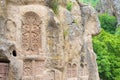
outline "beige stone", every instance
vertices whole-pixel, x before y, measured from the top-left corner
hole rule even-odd
[[[60,13],[56,14],[55,14],[53,10],[47,6],[46,5],[46,1],[42,0],[8,0],[6,8],[6,11],[3,10],[6,14],[4,18],[1,14],[0,21],[0,34],[0,62],[7,63],[9,66],[9,70],[6,76],[9,80],[99,80],[99,78],[96,61],[96,55],[93,50],[92,43],[92,36],[98,34],[100,31],[100,26],[98,18],[96,12],[92,7],[85,5],[81,7],[75,0],[74,4],[72,9],[70,13],[64,6],[60,4],[65,2],[61,0],[58,11]]]
[[[97,9],[98,13],[107,13],[116,17],[117,19],[117,24],[119,27],[120,23],[120,8],[119,3],[120,5],[120,0],[100,0],[99,4],[96,6],[96,11]]]

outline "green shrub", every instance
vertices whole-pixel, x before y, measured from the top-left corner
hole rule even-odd
[[[81,2],[88,4],[90,4],[94,7],[96,7],[96,6],[100,0],[78,0]]]
[[[73,4],[70,0],[67,4],[66,8],[70,11],[72,10],[72,8]]]
[[[68,36],[69,32],[68,29],[64,29],[63,32],[64,39]]]
[[[107,14],[102,14],[98,16],[100,17],[99,18],[101,25],[101,27],[106,31],[112,34],[114,34],[116,29],[117,21],[117,19],[113,16],[111,16]]]
[[[119,36],[120,36],[120,27],[119,25],[116,29],[116,30],[115,34]]]
[[[120,37],[116,36],[118,35],[111,34],[103,30],[102,30],[100,34],[99,35],[94,37],[93,40],[93,46],[94,50],[97,55],[97,60],[99,72],[101,80],[118,80],[120,79],[119,75],[120,77]]]

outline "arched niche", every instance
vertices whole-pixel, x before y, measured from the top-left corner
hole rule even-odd
[[[67,65],[67,80],[72,79],[77,80],[77,75],[78,77],[77,72],[77,66],[74,62],[73,64],[69,63]]]
[[[34,12],[33,12],[29,11],[31,12],[27,12],[23,15],[23,19],[22,32],[22,49],[29,54],[38,54],[39,52],[40,47],[41,49],[41,28],[40,23],[41,25],[41,20],[39,16],[40,15],[38,15]]]
[[[82,78],[86,76],[86,78],[89,74],[88,67],[87,63],[81,63],[80,66],[79,72],[79,76]]]
[[[50,75],[50,80],[61,80],[61,72],[60,71],[56,69],[51,69],[53,70],[49,71]]]

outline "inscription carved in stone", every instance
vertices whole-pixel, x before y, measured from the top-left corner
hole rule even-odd
[[[41,21],[39,17],[36,13],[32,12],[28,12],[24,15],[24,19],[22,29],[22,46],[23,50],[27,51],[29,54],[34,54],[32,53],[37,54],[39,52],[39,48],[41,48],[41,28],[40,27]]]

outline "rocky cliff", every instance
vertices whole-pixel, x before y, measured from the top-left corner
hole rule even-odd
[[[91,6],[82,4],[77,0],[78,1],[72,0],[73,5],[71,11],[67,10],[66,7],[66,1],[62,0],[59,1],[61,2],[57,2],[59,0],[5,0],[1,0],[0,15],[0,63],[5,63],[9,65],[7,68],[8,70],[6,75],[5,76],[1,76],[1,78],[11,80],[99,80],[99,78],[96,61],[96,55],[93,50],[92,43],[92,36],[98,34],[100,31],[100,24],[95,10]],[[54,13],[53,5],[50,5],[56,1],[57,3],[57,14]],[[2,65],[3,68],[5,66],[3,65]],[[2,72],[5,73],[5,71]]]
[[[96,8],[98,12],[103,13],[108,13],[108,14],[116,16],[118,23],[118,27],[120,24],[120,7],[119,3],[120,5],[120,0],[100,0],[100,1],[97,7]]]

